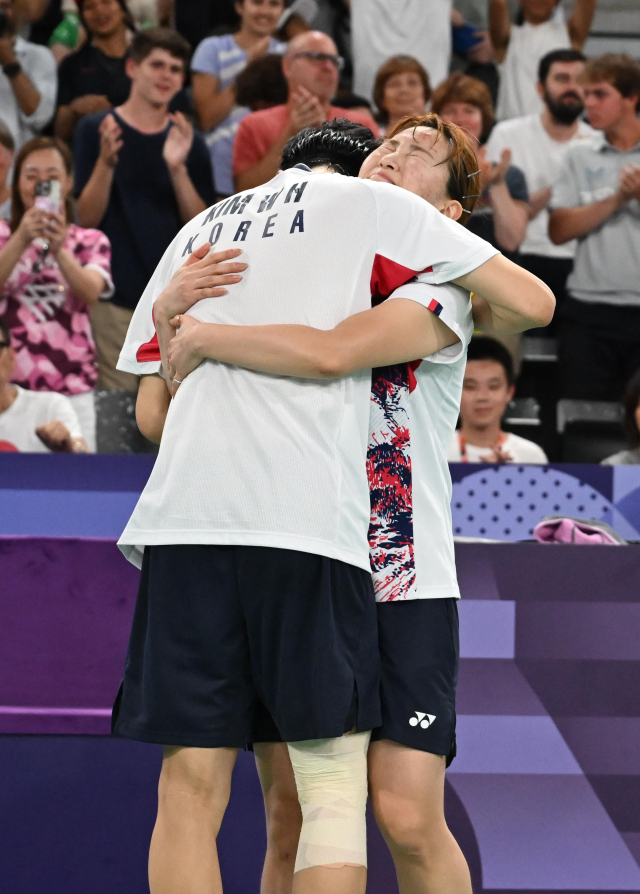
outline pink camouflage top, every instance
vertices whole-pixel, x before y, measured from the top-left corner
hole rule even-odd
[[[0,290],[0,315],[9,329],[16,352],[16,364],[13,381],[24,388],[37,391],[54,391],[69,396],[87,392],[94,388],[98,377],[95,345],[91,331],[88,306],[76,296],[64,278],[55,259],[48,255],[38,273],[34,272],[34,266],[40,258],[41,250],[37,243],[32,243],[21,256],[4,286]],[[105,286],[101,298],[109,298],[113,292],[110,266],[111,248],[107,235],[97,230],[82,228],[70,223],[64,245],[82,267],[99,271],[104,276]],[[0,251],[12,235],[7,221],[0,221]]]

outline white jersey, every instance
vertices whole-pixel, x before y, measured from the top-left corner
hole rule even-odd
[[[509,462],[519,464],[548,464],[548,458],[540,446],[534,442],[509,432],[500,445],[502,451],[510,457]],[[448,450],[448,461],[453,462],[481,463],[487,461],[483,458],[492,452],[489,448],[476,446],[465,442],[465,456],[463,457],[461,441],[457,431],[451,438]]]
[[[51,452],[36,434],[36,429],[49,422],[56,421],[63,423],[73,438],[83,437],[78,417],[70,401],[66,396],[53,392],[38,392],[24,389],[17,385],[13,385],[17,392],[17,396],[9,407],[0,414],[0,451],[16,452],[47,453]]]
[[[369,498],[366,471],[370,371],[363,371],[339,380],[307,380],[263,374],[207,360],[184,381],[170,407],[155,468],[119,543],[126,554],[139,553],[145,544],[235,544],[294,549],[335,558],[368,570]],[[346,317],[371,307],[371,295],[384,297],[419,272],[434,282],[447,281],[475,269],[496,253],[491,247],[421,199],[392,185],[294,169],[279,173],[271,182],[221,202],[189,223],[169,247],[136,309],[117,368],[140,374],[156,372],[159,368],[152,316],[152,303],[190,252],[208,239],[218,250],[239,246],[249,266],[241,282],[224,297],[199,301],[189,312],[203,321],[236,324],[298,323],[324,329],[332,328]]]
[[[396,601],[420,598],[460,598],[456,575],[450,502],[452,489],[447,457],[447,449],[458,418],[468,343],[473,331],[470,295],[452,284],[433,286],[419,280],[399,288],[391,297],[414,300],[431,310],[459,337],[460,342],[420,361],[374,370],[371,405],[370,440],[367,463],[371,496],[370,548],[375,593],[378,601]]]
[[[525,21],[520,25],[512,24],[505,58],[499,66],[500,76],[497,104],[497,118],[501,120],[519,117],[540,112],[543,108],[543,102],[537,91],[539,61],[549,52],[559,49],[569,49],[571,45],[569,34],[562,9],[558,6],[547,21],[538,25],[533,25]]]
[[[399,54],[412,56],[420,62],[428,73],[431,86],[435,87],[448,76],[451,53],[451,22],[452,0],[404,0],[400,3],[390,3],[386,0],[351,0],[351,33],[354,70],[354,93],[371,101],[377,71],[390,57]]]
[[[573,142],[594,136],[594,131],[587,123],[580,121],[574,136],[569,141],[561,142],[553,139],[544,128],[540,113],[497,123],[493,129],[487,143],[487,156],[490,161],[497,162],[503,150],[508,148],[512,153],[512,163],[523,171],[530,194],[553,185],[561,169],[567,149]],[[525,237],[519,248],[520,253],[549,257],[570,259],[574,256],[577,242],[573,239],[561,245],[554,244],[548,234],[549,211],[544,207],[528,224]]]

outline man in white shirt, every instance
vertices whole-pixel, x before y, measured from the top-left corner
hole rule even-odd
[[[57,67],[55,58],[48,48],[31,43],[18,36],[15,17],[14,0],[0,0],[0,63],[2,70],[0,77],[0,115],[13,135],[17,151],[26,142],[40,133],[53,117],[57,88]]]
[[[518,263],[539,277],[550,287],[558,302],[564,295],[566,280],[571,270],[577,242],[572,240],[561,245],[554,244],[548,236],[549,203],[553,184],[561,168],[567,148],[572,142],[595,136],[594,131],[580,119],[584,106],[584,91],[580,78],[586,58],[578,50],[560,48],[545,55],[539,65],[537,90],[545,105],[541,112],[500,122],[493,128],[487,144],[487,157],[497,163],[505,149],[511,150],[512,162],[524,172],[529,190],[530,219],[524,240],[520,245]]]
[[[543,450],[535,443],[502,430],[501,419],[514,394],[514,370],[512,356],[501,343],[489,336],[474,337],[469,344],[460,408],[461,427],[452,435],[447,455],[449,462],[478,463],[519,463],[544,464],[548,462]]]
[[[71,402],[63,395],[51,392],[36,392],[23,389],[11,383],[15,364],[15,352],[11,344],[9,331],[0,319],[0,452],[28,452],[32,453],[63,452],[85,453],[89,451],[82,435],[80,424]]]
[[[537,113],[542,110],[542,100],[536,88],[539,61],[548,53],[560,48],[581,50],[588,36],[595,7],[596,0],[576,0],[570,18],[566,22],[559,0],[519,0],[523,20],[519,25],[511,21],[508,0],[490,0],[489,10],[490,32],[500,69],[500,80],[497,105],[497,118],[501,120]]]

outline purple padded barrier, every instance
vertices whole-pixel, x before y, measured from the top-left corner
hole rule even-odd
[[[605,547],[462,544],[456,550],[463,600],[460,606],[462,654],[459,689],[459,756],[448,773],[447,806],[449,821],[470,862],[476,894],[640,893],[640,657],[637,646],[640,593],[640,547]],[[154,811],[158,749],[99,736],[31,736],[24,733],[102,733],[108,730],[108,711],[120,677],[138,575],[107,540],[0,538],[0,731],[24,734],[0,737],[0,802],[11,820],[0,842],[0,860],[7,889],[22,894],[101,894],[115,890],[143,894],[148,839]],[[264,843],[260,793],[250,755],[240,755],[230,810],[221,834],[222,863],[227,893],[256,894]],[[391,862],[378,834],[371,831],[369,894],[394,894]]]

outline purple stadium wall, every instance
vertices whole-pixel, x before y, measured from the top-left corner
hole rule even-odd
[[[456,555],[464,600],[460,605],[462,658],[458,702],[459,755],[448,774],[447,807],[450,824],[469,858],[477,894],[640,892],[640,548],[619,547],[459,544]],[[111,540],[7,536],[0,540],[0,744],[0,806],[4,826],[0,841],[3,889],[18,894],[112,894],[143,894],[146,888],[146,849],[153,821],[159,754],[156,747],[107,738],[108,716],[122,666],[138,573],[123,560]],[[221,834],[222,864],[227,894],[257,893],[264,834],[259,788],[250,755],[241,754],[237,767],[231,806]],[[388,894],[396,890],[389,855],[372,826],[369,893]],[[106,478],[100,487],[84,482],[86,492],[109,492]],[[61,486],[43,477],[41,493]],[[134,493],[136,481],[124,481],[123,491]]]

